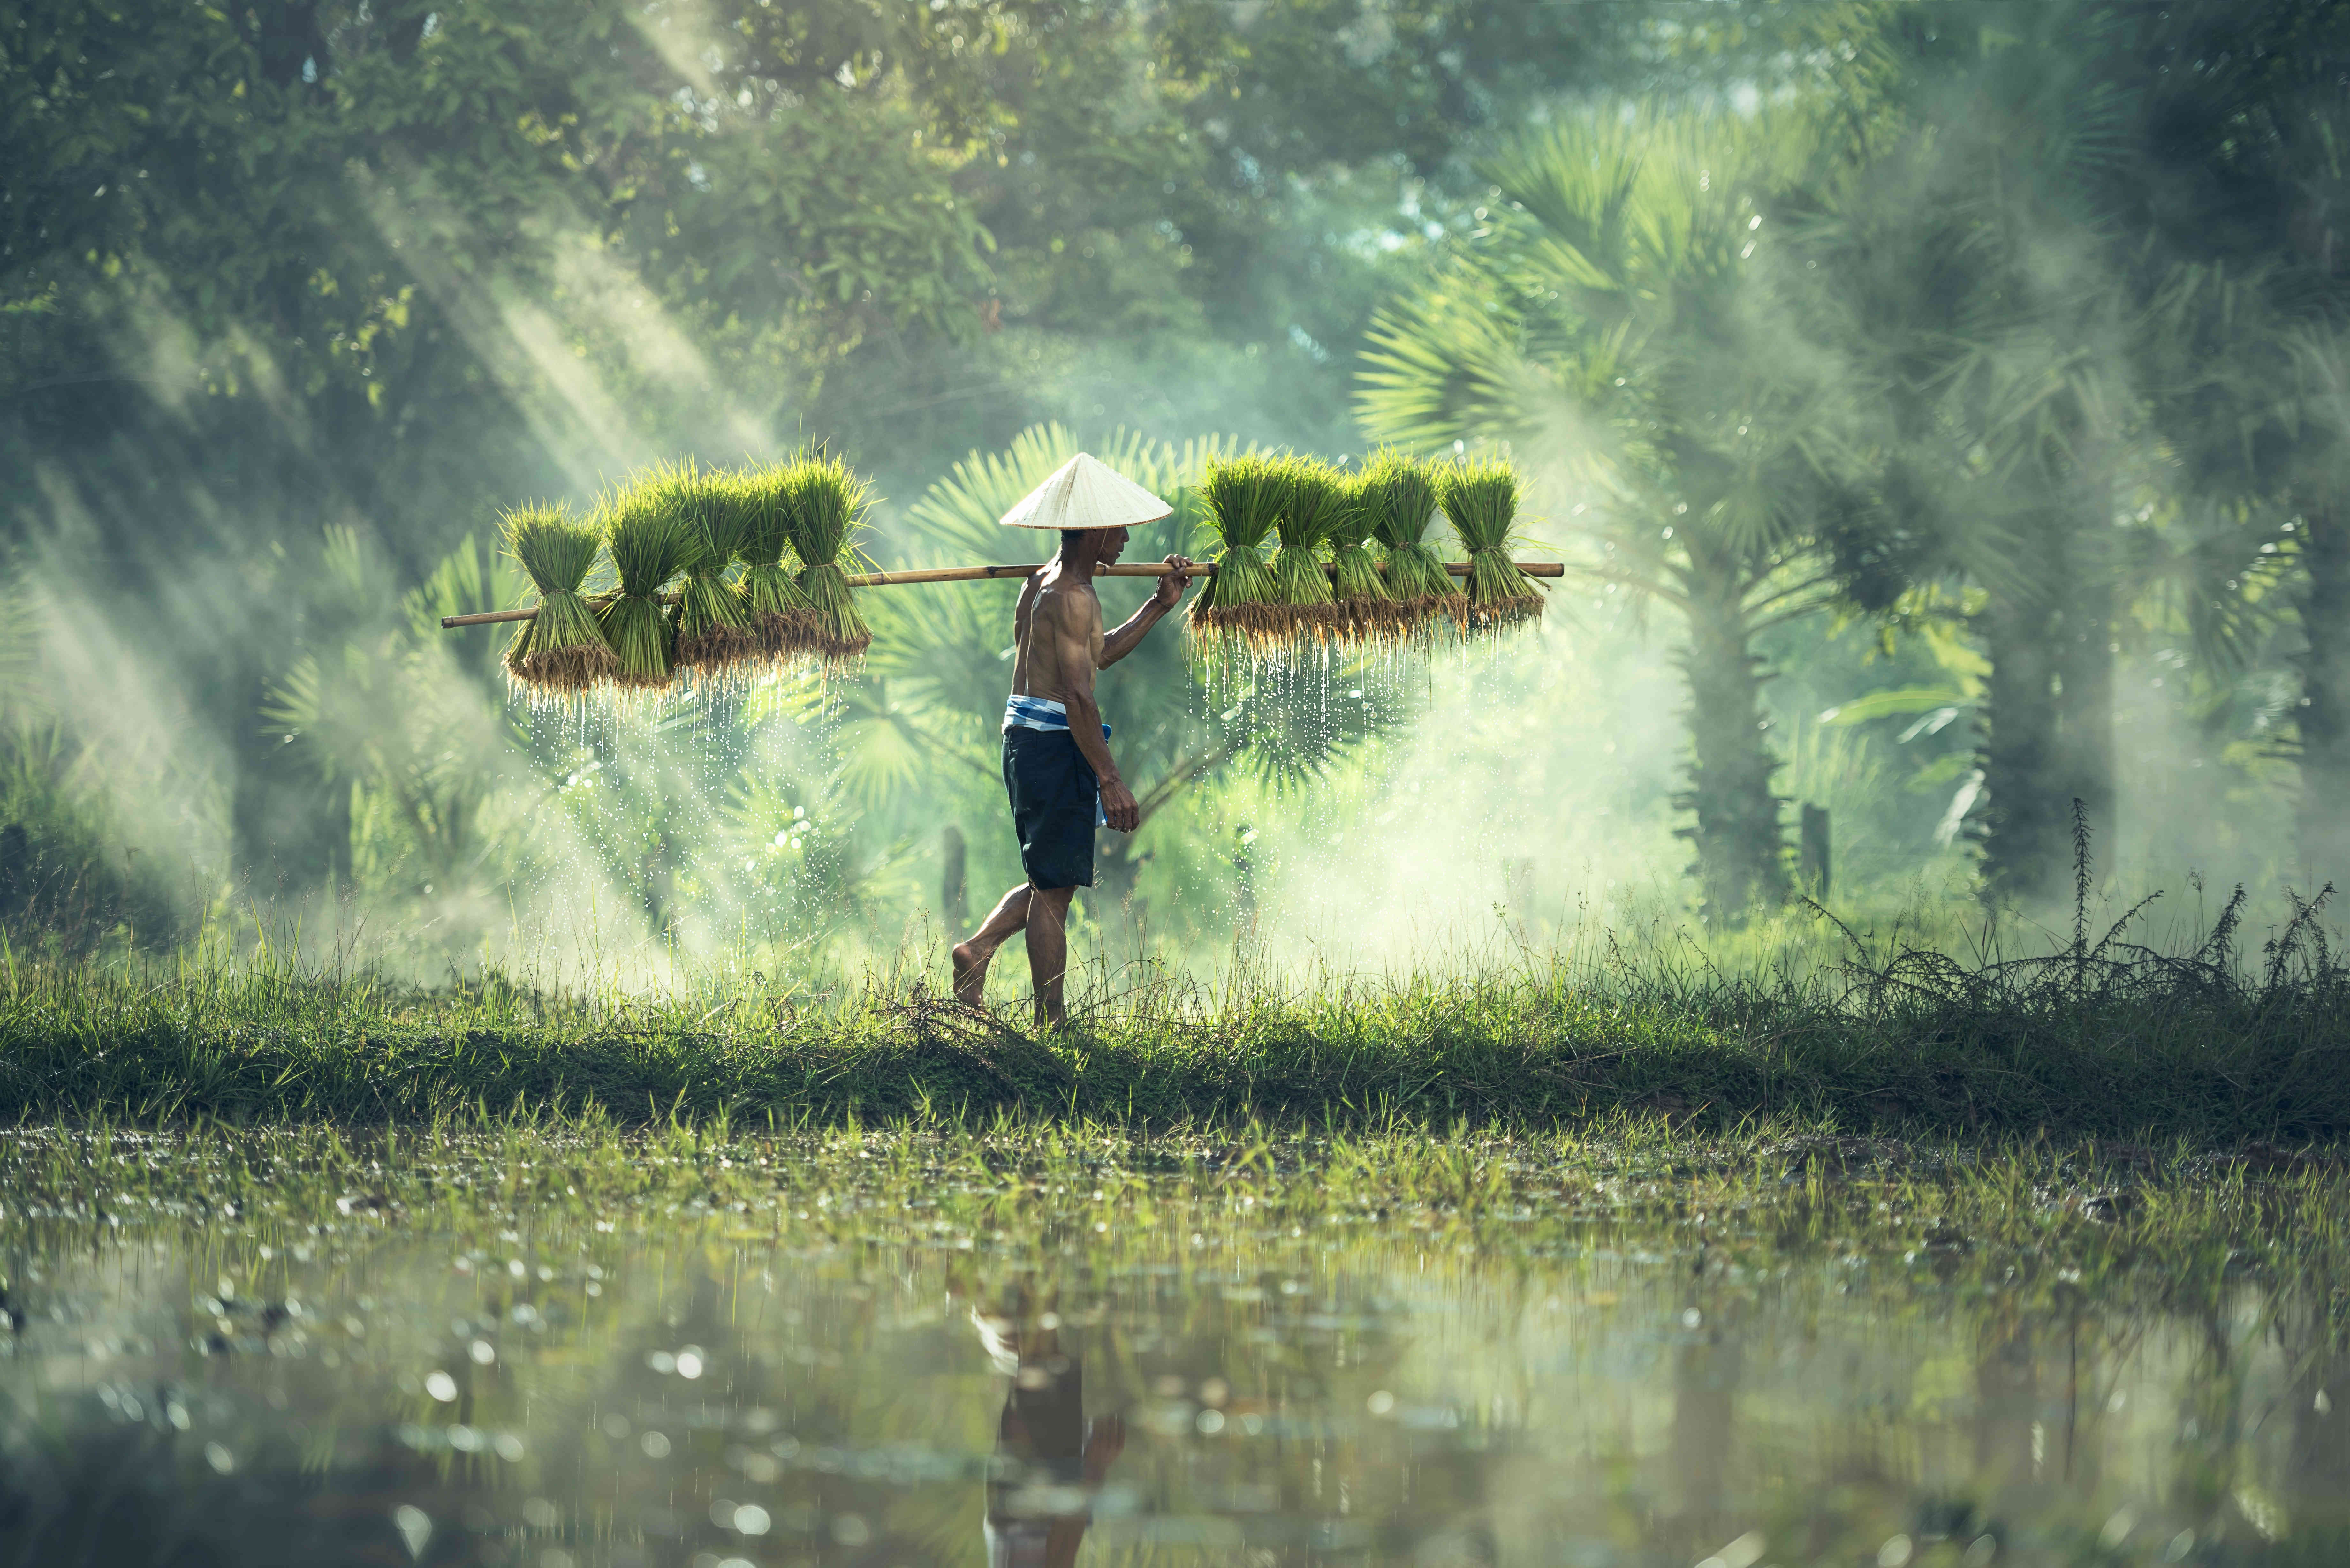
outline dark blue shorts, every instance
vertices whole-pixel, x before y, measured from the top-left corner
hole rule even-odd
[[[1030,885],[1042,890],[1093,886],[1093,853],[1099,794],[1097,776],[1067,730],[1047,731],[1014,726],[1003,731],[1003,767],[1024,867]]]

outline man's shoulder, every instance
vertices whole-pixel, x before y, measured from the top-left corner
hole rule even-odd
[[[1091,582],[1065,582],[1037,585],[1037,605],[1041,613],[1054,619],[1098,618],[1099,602]]]

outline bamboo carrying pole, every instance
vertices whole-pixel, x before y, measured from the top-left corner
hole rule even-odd
[[[936,583],[1023,578],[1043,568],[1044,563],[915,569],[847,576],[846,582],[853,588]],[[444,629],[534,619],[538,611],[535,607],[442,617],[439,624]],[[1175,570],[1162,563],[1115,564],[1096,569],[1096,576],[1159,577],[1170,575]],[[1565,565],[1555,562],[1514,562],[1517,570],[1530,577],[1563,577]],[[1188,569],[1193,576],[1214,576],[1216,569],[1212,563],[1199,563]],[[1466,577],[1471,570],[1468,563],[1447,563],[1444,569],[1455,577]],[[1326,563],[1325,572],[1336,570]]]

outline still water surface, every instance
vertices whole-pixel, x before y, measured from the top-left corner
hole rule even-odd
[[[0,1247],[9,1322],[0,1324],[0,1563],[696,1564],[1646,1564],[1649,1565],[2350,1563],[2350,1371],[2317,1303],[2247,1288],[2173,1311],[2140,1292],[2125,1313],[2067,1291],[2000,1290],[1919,1251],[1747,1248],[1725,1260],[1682,1231],[1596,1223],[1563,1247],[1469,1247],[1373,1217],[1338,1241],[1194,1218],[1151,1248],[1110,1249],[1083,1219],[1008,1246],[913,1218],[853,1237],[711,1211],[488,1230],[373,1220],[362,1209],[338,1236],[223,1234],[215,1219],[130,1229],[100,1219]]]

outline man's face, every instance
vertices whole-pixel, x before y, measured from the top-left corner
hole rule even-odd
[[[1129,531],[1125,528],[1099,531],[1101,540],[1097,559],[1098,565],[1107,566],[1117,562],[1129,540]]]

